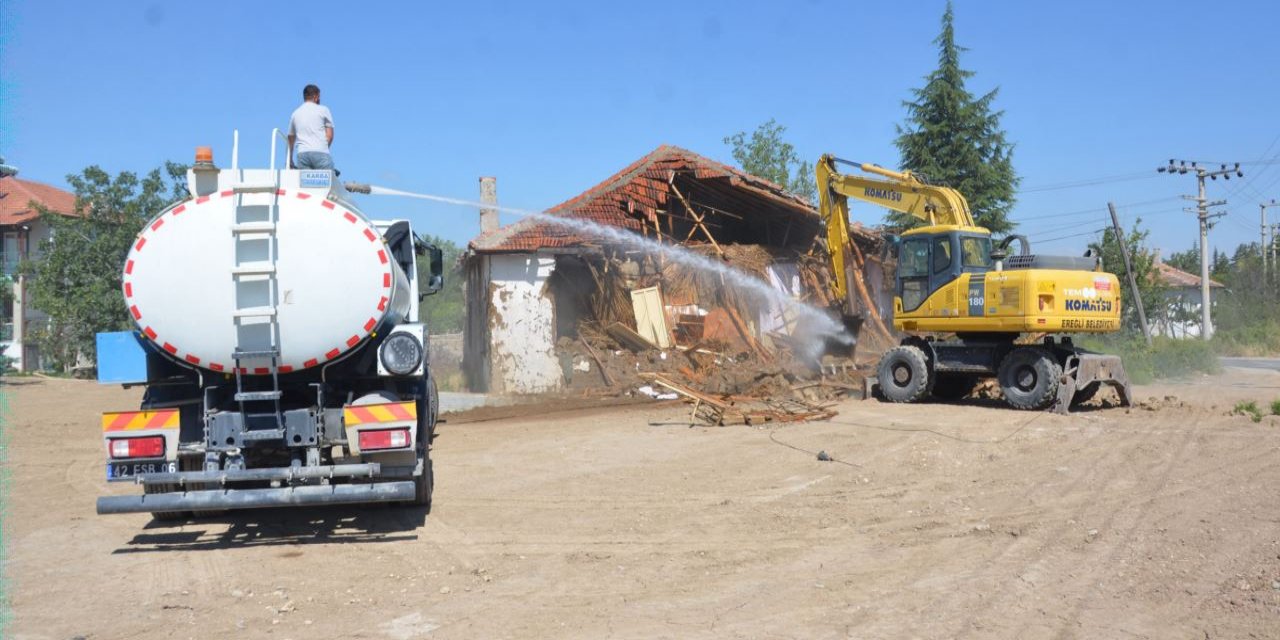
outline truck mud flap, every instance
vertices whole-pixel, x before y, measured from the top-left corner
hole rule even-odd
[[[1073,404],[1089,399],[1102,385],[1108,385],[1115,389],[1121,406],[1130,406],[1132,397],[1130,382],[1119,356],[1098,354],[1081,351],[1073,351],[1065,360],[1057,398],[1052,408],[1055,413],[1068,414]]]
[[[344,484],[285,488],[205,490],[125,496],[104,496],[97,499],[97,513],[102,515],[127,513],[220,510],[347,504],[380,503],[414,500],[415,486],[411,480],[368,484]]]

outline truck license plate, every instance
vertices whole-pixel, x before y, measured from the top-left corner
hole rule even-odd
[[[107,463],[107,480],[129,478],[144,474],[165,473],[175,473],[177,469],[177,462],[155,461],[148,461],[144,462],[129,462]]]

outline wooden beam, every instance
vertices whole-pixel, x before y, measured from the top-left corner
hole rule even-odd
[[[711,233],[703,223],[703,216],[701,216],[694,210],[689,202],[672,181],[670,185],[673,191],[681,201],[689,215],[693,217],[697,228],[701,229],[716,250],[719,255],[723,258],[725,254],[722,248]]]

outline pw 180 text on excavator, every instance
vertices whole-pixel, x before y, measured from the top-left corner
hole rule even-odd
[[[1025,237],[1013,235],[994,245],[991,231],[976,225],[965,198],[956,190],[931,184],[909,171],[900,172],[825,155],[816,165],[820,212],[826,225],[836,298],[854,311],[848,288],[853,249],[848,231],[848,198],[855,198],[914,216],[927,223],[903,233],[899,242],[892,325],[908,336],[883,355],[877,369],[877,382],[884,397],[893,402],[916,402],[932,396],[943,400],[964,397],[983,378],[996,377],[1006,402],[1015,408],[1037,410],[1051,407],[1060,412],[1093,396],[1104,383],[1115,388],[1122,405],[1130,403],[1129,383],[1119,357],[1088,352],[1074,346],[1065,334],[1114,332],[1120,329],[1120,291],[1117,277],[1102,271],[1099,258],[1032,255]],[[877,177],[841,174],[836,165],[847,165]],[[1018,339],[1026,334],[1046,334],[1042,341],[1027,345]],[[1015,239],[1020,244],[1018,254],[1009,256],[1008,248]]]

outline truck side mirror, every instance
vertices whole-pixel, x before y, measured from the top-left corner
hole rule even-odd
[[[437,246],[433,244],[425,245],[425,250],[429,263],[429,278],[425,289],[421,294],[423,297],[437,293],[442,289],[444,284],[443,271],[443,251]]]

